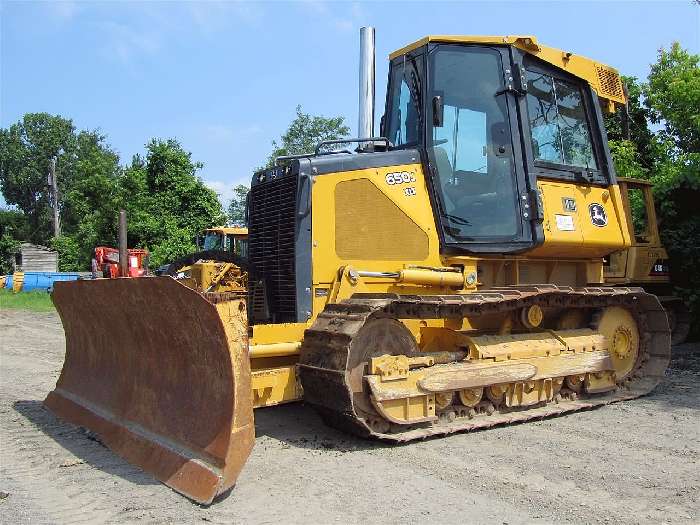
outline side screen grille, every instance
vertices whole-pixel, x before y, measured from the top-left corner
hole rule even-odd
[[[335,241],[336,253],[342,260],[407,260],[418,261],[426,259],[429,254],[429,240],[427,234],[404,212],[368,179],[356,179],[338,183],[335,188]],[[381,221],[377,221],[377,217],[382,217]]]
[[[617,72],[597,65],[596,67],[598,79],[601,91],[601,95],[604,97],[623,102],[625,98],[621,79]]]
[[[271,179],[253,185],[250,191],[249,215],[248,219],[249,231],[249,260],[257,279],[263,279],[268,302],[268,309],[272,323],[297,322],[296,304],[295,259],[296,200],[297,190],[297,175],[292,174]]]

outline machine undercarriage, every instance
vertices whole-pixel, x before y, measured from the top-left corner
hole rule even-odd
[[[313,404],[330,424],[355,434],[395,441],[403,441],[560,414],[636,397],[650,392],[663,376],[670,357],[669,334],[665,313],[656,298],[637,289],[603,288],[570,289],[551,286],[523,286],[459,296],[357,297],[328,307],[305,334],[299,365],[305,401]],[[458,320],[482,316],[500,317],[505,328],[520,324],[520,331],[501,334],[464,333],[447,328],[423,328],[420,344],[399,320]]]

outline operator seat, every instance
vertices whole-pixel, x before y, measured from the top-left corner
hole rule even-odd
[[[446,151],[443,147],[437,146],[433,148],[436,161],[436,165],[438,173],[438,179],[445,206],[445,212],[452,213],[456,207],[460,194],[458,187],[454,182],[454,171]]]

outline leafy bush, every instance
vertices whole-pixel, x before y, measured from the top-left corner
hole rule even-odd
[[[28,235],[28,222],[26,217],[21,211],[13,210],[4,210],[0,209],[0,275],[4,275],[12,272],[15,253],[19,250],[20,244],[20,240],[24,238]]]
[[[67,271],[86,270],[81,253],[81,248],[77,240],[70,236],[63,235],[52,239],[50,247],[58,252],[58,270],[63,272]]]
[[[695,155],[696,159],[690,159],[677,176],[655,179],[654,194],[659,217],[659,224],[661,239],[668,252],[671,266],[673,283],[677,294],[685,300],[691,310],[691,330],[694,337],[700,336],[700,270],[697,265],[700,260],[700,214],[697,207],[700,202],[700,155]]]

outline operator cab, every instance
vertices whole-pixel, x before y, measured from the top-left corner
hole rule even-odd
[[[223,251],[235,254],[242,258],[247,258],[248,252],[248,232],[247,228],[214,228],[206,230],[200,249],[205,250],[210,250]]]
[[[443,246],[455,252],[498,253],[522,251],[543,243],[543,212],[536,185],[539,178],[606,186],[613,182],[597,94],[588,82],[533,55],[540,48],[533,37],[428,37],[392,54],[382,135],[388,137],[395,148],[417,148],[421,153],[428,175],[435,216]]]

